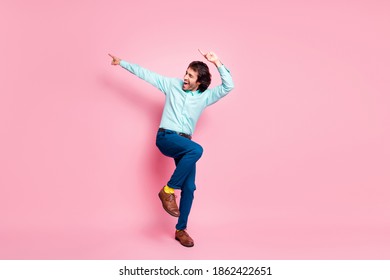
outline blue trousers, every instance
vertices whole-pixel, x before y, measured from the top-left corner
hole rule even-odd
[[[181,190],[181,194],[179,206],[180,214],[176,228],[178,230],[186,229],[189,215],[194,197],[194,192],[196,189],[195,181],[196,169],[196,163],[202,155],[203,149],[200,145],[170,130],[158,131],[156,139],[156,145],[163,154],[174,159],[176,167],[170,179],[167,184],[170,187],[176,189]]]

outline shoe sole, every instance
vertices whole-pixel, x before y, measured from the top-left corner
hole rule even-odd
[[[180,244],[185,247],[193,247],[194,245],[195,244],[190,245],[186,245],[180,242],[180,238],[179,240],[176,236],[175,238],[178,242],[179,241]]]
[[[174,217],[179,217],[180,215],[181,214],[176,214],[168,210],[165,206],[162,199],[161,198],[159,193],[158,196],[162,204],[164,210],[169,214]]]

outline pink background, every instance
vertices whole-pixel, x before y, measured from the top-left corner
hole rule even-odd
[[[249,1],[134,1],[2,0],[0,6],[1,57],[0,72],[0,259],[390,259],[390,84],[390,1]],[[230,95],[206,111],[200,120],[194,139],[204,147],[205,153],[198,165],[197,190],[188,230],[197,243],[193,249],[183,248],[172,238],[176,220],[162,210],[157,193],[170,176],[174,162],[161,155],[155,145],[155,134],[159,124],[164,98],[162,93],[118,67],[110,66],[109,52],[167,76],[182,77],[189,61],[202,59],[196,48],[215,51],[232,72],[236,87]],[[213,86],[220,82],[217,71],[212,67]]]

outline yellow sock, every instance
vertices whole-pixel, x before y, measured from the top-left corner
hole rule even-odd
[[[169,187],[167,184],[164,188],[164,191],[169,194],[174,194],[174,189]]]

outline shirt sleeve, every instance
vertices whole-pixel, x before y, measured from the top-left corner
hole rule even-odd
[[[232,89],[233,91],[234,85],[233,80],[229,70],[223,65],[219,67],[218,68],[218,72],[219,71],[222,82],[222,84],[213,88],[209,90],[208,91],[207,102],[207,106],[212,105],[223,97],[227,95]]]
[[[127,70],[131,73],[145,81],[157,88],[165,94],[167,94],[166,93],[170,87],[170,85],[172,78],[165,77],[161,75],[151,71],[136,64],[130,63],[123,60],[120,61],[120,66]]]

